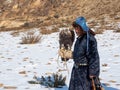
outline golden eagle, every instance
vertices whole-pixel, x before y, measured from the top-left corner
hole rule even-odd
[[[64,60],[68,61],[69,59],[68,55],[67,55],[69,51],[71,51],[71,48],[73,44],[75,38],[75,34],[73,30],[65,29],[63,30],[61,30],[59,34],[59,46],[60,50],[59,54],[61,57],[62,61],[66,61]],[[71,54],[72,54],[73,53],[71,53]]]

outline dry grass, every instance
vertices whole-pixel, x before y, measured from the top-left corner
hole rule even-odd
[[[104,30],[103,29],[99,29],[94,32],[97,34],[102,34]]]
[[[115,30],[115,32],[120,33],[120,29],[116,29],[118,30]]]
[[[115,80],[111,80],[108,82],[115,83],[117,82]]]
[[[11,90],[16,90],[18,88],[15,86],[4,86],[4,89]]]
[[[30,32],[26,33],[28,34],[23,35],[22,39],[20,40],[22,40],[21,43],[22,44],[32,44],[40,42],[42,38],[42,35],[40,34],[36,35],[34,31]]]
[[[81,3],[79,3],[79,0],[74,1],[66,0],[16,0],[16,3],[14,3],[14,0],[10,1],[12,2],[7,4],[3,4],[1,3],[5,3],[5,0],[2,0],[0,5],[1,5],[1,11],[2,13],[0,19],[1,20],[0,25],[0,30],[3,31],[26,29],[35,27],[39,27],[44,26],[44,27],[52,25],[56,25],[60,23],[61,23],[61,26],[67,26],[67,25],[72,23],[73,20],[75,20],[75,18],[79,16],[83,16],[87,18],[85,19],[90,19],[94,17],[95,19],[95,21],[91,22],[91,26],[97,24],[96,21],[97,19],[101,19],[100,22],[102,25],[106,24],[106,20],[105,18],[107,17],[106,14],[111,15],[109,16],[115,20],[115,21],[119,21],[120,17],[120,12],[119,14],[120,9],[120,5],[119,0],[113,0],[115,1],[109,0],[97,0],[99,1],[93,0],[88,0],[90,1],[85,0],[81,0]],[[40,2],[42,3],[37,3]],[[68,3],[69,1],[69,5]],[[107,22],[109,22],[108,20]],[[100,18],[101,17],[103,18]]]
[[[43,34],[50,34],[56,32],[60,31],[59,30],[59,28],[57,27],[52,27],[52,29],[49,29],[45,27],[41,27],[41,29],[40,33]]]

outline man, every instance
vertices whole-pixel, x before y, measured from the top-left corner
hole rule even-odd
[[[76,41],[75,44],[73,54],[74,65],[72,70],[71,77],[70,81],[69,90],[92,90],[91,87],[91,78],[95,77],[99,77],[100,66],[99,63],[99,56],[97,48],[97,42],[94,36],[96,34],[87,26],[86,21],[84,17],[78,17],[73,23],[72,25],[74,28],[77,35],[78,36]]]

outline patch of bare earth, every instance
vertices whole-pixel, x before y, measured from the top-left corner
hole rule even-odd
[[[97,0],[80,0],[82,1],[76,0],[77,1],[69,0],[14,0],[1,0],[0,7],[0,31],[19,30],[23,29],[36,28],[45,27],[53,25],[55,25],[58,27],[70,27],[71,25],[71,24],[76,17],[81,16],[85,16],[87,19],[90,26],[91,27],[95,28],[98,30],[97,33],[102,33],[99,31],[101,31],[100,29],[104,30],[105,29],[113,29],[117,26],[115,25],[111,26],[107,25],[112,23],[110,22],[119,22],[120,18],[120,5],[119,0]],[[96,25],[97,27],[100,22],[100,26],[96,28]],[[105,18],[109,18],[109,20],[107,19]]]

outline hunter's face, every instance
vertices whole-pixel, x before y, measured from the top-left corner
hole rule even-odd
[[[80,36],[83,32],[83,31],[80,27],[76,27],[74,28],[77,35],[78,36]]]

